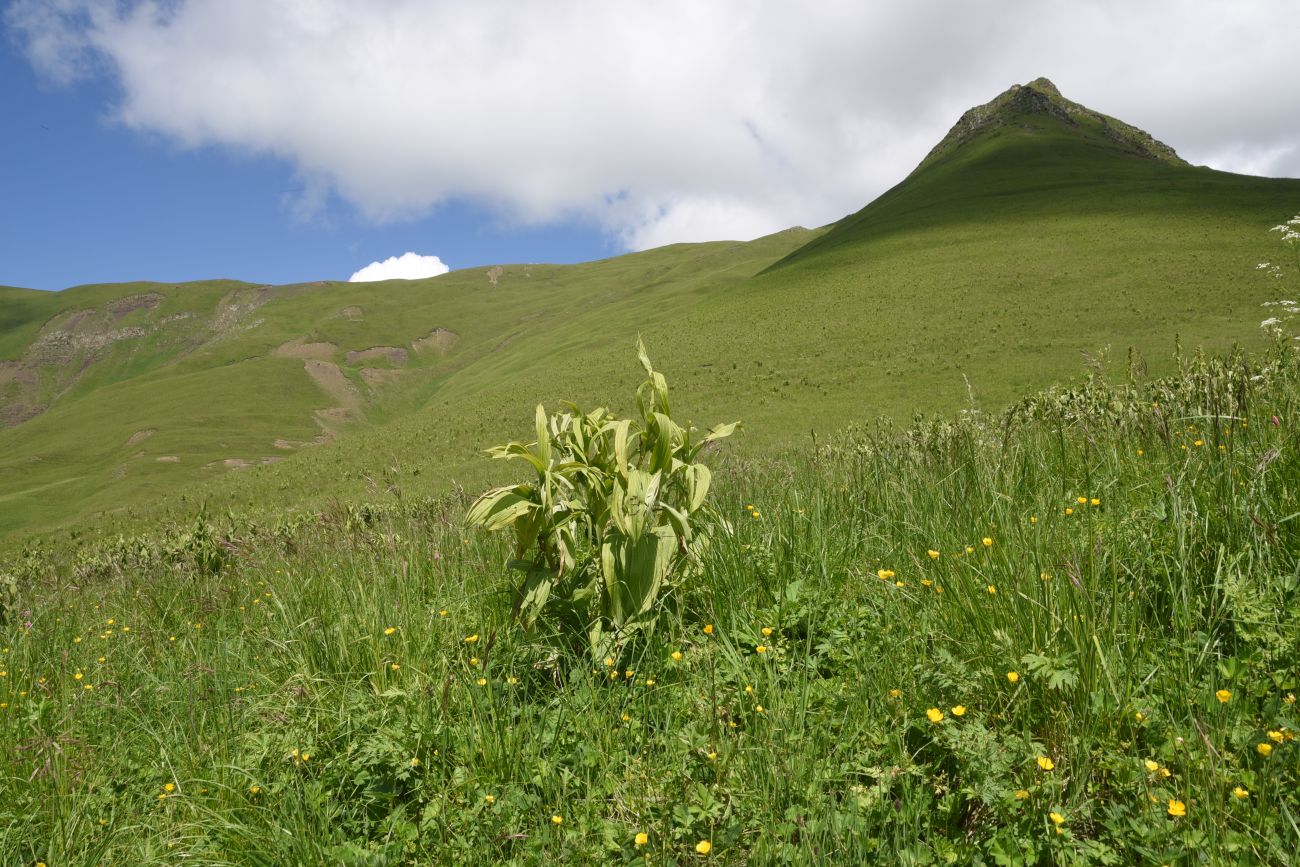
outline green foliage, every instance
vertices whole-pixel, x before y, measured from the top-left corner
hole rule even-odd
[[[482,494],[467,511],[466,523],[493,531],[512,529],[515,535],[511,568],[523,574],[514,589],[514,613],[526,629],[532,629],[544,615],[552,612],[567,634],[585,635],[594,658],[617,654],[638,634],[651,632],[675,589],[699,568],[701,552],[719,523],[706,504],[713,474],[699,459],[706,446],[731,435],[739,423],[717,425],[701,437],[695,428],[672,420],[666,378],[654,369],[639,339],[637,355],[648,378],[636,389],[637,418],[620,418],[603,406],[587,412],[575,405],[548,418],[542,405],[536,406],[536,440],[528,444],[513,442],[487,450],[494,458],[526,461],[536,473],[536,482],[497,487]]]

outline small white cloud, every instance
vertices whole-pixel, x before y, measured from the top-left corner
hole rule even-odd
[[[394,279],[421,279],[438,276],[446,273],[451,269],[436,256],[428,256],[408,252],[399,257],[391,257],[381,262],[376,261],[350,275],[349,282],[370,282]]]

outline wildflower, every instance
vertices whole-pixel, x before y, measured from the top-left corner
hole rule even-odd
[[[1038,520],[1036,516],[1031,516],[1029,519],[1029,523],[1032,525],[1037,524]]]
[[[926,711],[927,718],[929,718],[930,722],[936,724],[940,722],[944,719],[944,713],[937,708],[931,708]]]
[[[479,634],[474,634],[464,638],[464,643],[471,644],[476,643],[479,639]]]
[[[703,633],[707,635],[712,635],[714,631],[714,626],[710,623],[703,626]]]
[[[251,785],[248,790],[250,793],[255,795],[261,793],[261,787],[258,785]]]
[[[1273,749],[1272,745],[1266,742],[1257,743],[1256,749],[1259,754],[1264,757],[1268,757],[1271,753]]]
[[[1138,449],[1137,450],[1137,455],[1139,456],[1143,456],[1144,454],[1144,450],[1140,448]]]
[[[394,672],[400,670],[401,666],[397,663],[391,663],[390,666],[390,670]]]
[[[1055,825],[1059,826],[1063,824],[1066,818],[1062,814],[1053,811],[1048,813],[1050,821]]]
[[[396,632],[396,627],[389,626],[384,631],[384,636],[390,636]]]
[[[755,649],[756,653],[761,654],[765,654],[767,651],[767,647],[764,645],[757,645]]]
[[[963,716],[966,712],[966,708],[962,705],[958,705],[951,708],[951,712],[955,717],[959,717]]]
[[[1296,702],[1296,696],[1292,693],[1288,693],[1286,697],[1282,700],[1289,705],[1294,705]]]
[[[420,764],[420,759],[417,757],[412,757],[410,761],[411,768],[418,767]]]
[[[654,686],[656,683],[656,679],[650,678],[645,681],[645,686]]]
[[[989,537],[985,537],[981,540],[984,547],[989,548],[987,547],[992,547],[993,543],[993,539]]]
[[[505,682],[509,685],[517,685],[519,682],[517,677],[513,676],[508,676]]]
[[[1154,773],[1159,770],[1159,764],[1153,760],[1147,759],[1144,763],[1146,768],[1149,772]]]
[[[965,551],[967,555],[975,553],[975,548],[972,546],[966,546]]]
[[[1282,743],[1284,737],[1282,731],[1268,731],[1267,735],[1269,739],[1277,743]]]
[[[175,791],[176,787],[173,782],[169,782],[164,785],[163,790],[170,794]]]
[[[716,760],[717,756],[716,751],[712,751],[705,755],[708,760],[712,761]]]
[[[606,657],[603,664],[607,667],[611,667],[614,665],[614,661],[612,657]]]
[[[744,688],[744,692],[747,694],[752,694],[754,690],[752,685],[746,685]]]
[[[764,627],[761,629],[761,633],[765,638],[771,636],[774,630],[770,627]]]
[[[936,550],[931,549],[926,551],[930,559],[935,560],[939,559],[940,555],[940,552]]]
[[[755,706],[755,712],[759,714],[765,714],[765,708],[760,704]]]
[[[625,678],[630,679],[634,676],[635,670],[629,669],[624,672]]]
[[[476,667],[479,665],[480,661],[478,657],[470,657],[469,663],[471,667]]]
[[[1180,800],[1170,799],[1168,802],[1167,812],[1170,816],[1177,817],[1182,817],[1186,815],[1186,804]]]
[[[1044,756],[1039,756],[1036,760],[1038,766],[1044,771],[1052,771],[1055,767],[1054,761],[1050,757]]]
[[[672,651],[671,658],[675,661],[681,661],[683,654],[679,651]]]
[[[1072,515],[1074,511],[1073,508],[1067,507],[1065,510],[1065,515],[1068,516]]]
[[[551,822],[555,825],[562,825],[564,821],[562,815],[556,814],[551,816]]]
[[[78,681],[82,680],[84,676],[82,672],[79,671],[74,674],[74,680]]]
[[[635,846],[639,847],[648,844],[648,834],[644,832],[639,832],[635,835],[634,842]]]
[[[1144,723],[1147,717],[1143,712],[1139,711],[1135,713],[1135,718],[1138,723]]]
[[[997,589],[995,585],[989,584],[986,589],[988,593],[992,595],[996,595]]]
[[[1220,703],[1225,703],[1229,702],[1232,696],[1231,690],[1221,689],[1215,692],[1215,696]]]
[[[1013,684],[1017,682],[1020,678],[1018,673],[1014,671],[1007,671],[1006,676],[1007,680]]]
[[[889,690],[888,696],[892,698],[897,698],[901,697],[901,690],[896,688]]]
[[[1232,790],[1232,794],[1239,800],[1243,800],[1249,797],[1250,791],[1239,785]]]
[[[491,805],[495,803],[495,797],[491,794],[487,794],[484,799],[486,804]]]
[[[439,616],[443,617],[447,617],[449,612],[445,609],[440,609],[438,613],[439,613]]]
[[[621,720],[626,723],[626,722],[630,722],[631,717],[627,714],[625,713],[621,715]]]
[[[1014,797],[1018,800],[1024,800],[1028,799],[1030,794],[1027,790],[1021,789],[1014,792]]]
[[[701,840],[696,844],[695,849],[698,854],[707,856],[711,852],[712,846],[711,842],[708,840]]]
[[[481,687],[486,686],[488,682],[486,678],[481,677],[476,680],[477,685]]]

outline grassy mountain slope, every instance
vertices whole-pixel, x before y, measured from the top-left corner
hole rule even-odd
[[[742,448],[757,450],[875,416],[951,410],[972,399],[991,408],[1078,371],[1085,354],[1123,356],[1133,346],[1155,373],[1165,369],[1177,334],[1186,348],[1258,340],[1259,305],[1278,291],[1253,265],[1274,252],[1267,228],[1296,211],[1300,181],[1245,177],[1189,166],[1149,135],[1068,101],[1041,79],[971,111],[908,178],[862,210],[821,231],[794,230],[750,243],[682,245],[575,266],[510,266],[497,273],[477,268],[426,281],[271,288],[246,330],[144,363],[128,352],[97,381],[89,378],[46,415],[0,433],[0,533],[53,525],[110,509],[168,508],[201,495],[220,505],[243,508],[375,494],[398,480],[404,490],[442,490],[454,479],[477,484],[488,472],[477,450],[509,436],[526,436],[532,404],[567,399],[596,402],[622,395],[638,375],[628,347],[638,332],[691,401],[685,412],[701,421],[745,419]],[[402,349],[406,359],[348,357],[370,346]],[[148,428],[158,431],[129,452],[120,445]],[[104,446],[97,452],[77,448],[87,431]],[[232,473],[226,460],[260,465]],[[270,408],[256,399],[267,392],[278,396]]]

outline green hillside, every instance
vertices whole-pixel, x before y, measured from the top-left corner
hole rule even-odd
[[[1190,166],[1144,132],[1069,102],[1041,78],[971,111],[907,179],[858,212],[818,232],[796,229],[752,242],[681,245],[574,266],[523,265],[461,271],[425,281],[261,287],[231,283],[86,287],[55,294],[0,289],[0,389],[10,426],[0,430],[0,535],[102,518],[128,519],[200,500],[240,510],[374,495],[399,479],[402,491],[429,492],[480,479],[479,448],[522,431],[537,400],[614,401],[635,378],[627,351],[638,332],[690,399],[686,415],[745,419],[741,450],[758,451],[873,417],[949,411],[973,401],[990,409],[1077,372],[1083,363],[1126,363],[1130,347],[1153,373],[1165,371],[1175,343],[1217,349],[1258,340],[1259,306],[1277,291],[1253,266],[1274,252],[1267,228],[1296,212],[1300,181],[1245,177]]]

